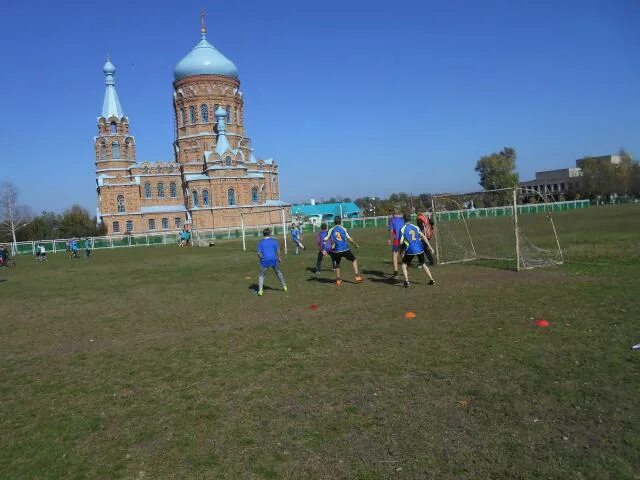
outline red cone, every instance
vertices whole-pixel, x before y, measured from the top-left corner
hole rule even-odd
[[[544,319],[538,319],[537,321],[536,319],[535,325],[539,327],[549,327],[551,323]]]
[[[310,309],[315,311],[316,310],[319,308],[317,304],[312,304],[310,307]]]

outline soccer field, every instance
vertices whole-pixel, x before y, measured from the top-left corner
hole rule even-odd
[[[271,271],[263,298],[255,294],[257,279],[256,238],[249,241],[247,254],[240,251],[240,241],[230,241],[211,248],[145,247],[96,251],[93,258],[68,259],[56,254],[43,264],[21,256],[16,270],[0,270],[0,479],[315,478],[402,479],[637,479],[640,475],[640,352],[629,347],[640,342],[640,205],[595,208],[553,214],[567,263],[558,267],[517,272],[475,264],[438,266],[432,270],[438,285],[427,286],[422,271],[409,269],[415,285],[407,289],[387,278],[392,269],[385,230],[352,230],[365,282],[356,286],[349,262],[343,266],[344,285],[335,287],[330,269],[317,278],[309,269],[315,265],[315,248],[287,258],[281,266],[290,290],[283,293]],[[547,329],[533,325],[541,317],[552,323]],[[416,318],[404,318],[406,311],[416,312]]]

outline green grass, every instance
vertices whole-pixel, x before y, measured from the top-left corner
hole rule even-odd
[[[640,207],[630,205],[554,214],[567,261],[563,266],[518,273],[479,265],[447,265],[432,270],[439,285],[429,288],[417,268],[410,271],[417,284],[409,290],[392,284],[380,274],[391,270],[384,230],[352,230],[362,247],[357,253],[367,281],[335,288],[327,271],[318,282],[306,268],[314,265],[315,251],[287,257],[282,267],[290,292],[279,291],[276,279],[270,275],[264,297],[257,297],[251,288],[258,278],[255,254],[239,252],[239,242],[223,243],[213,248],[153,247],[96,251],[91,261],[52,256],[46,265],[21,256],[17,270],[0,270],[0,478],[39,479],[289,478],[422,479],[640,479],[640,353],[629,348],[640,341],[638,294],[640,290]],[[552,323],[549,329],[535,328],[533,320],[542,316]],[[418,313],[415,319],[404,319],[407,309]],[[347,264],[345,279],[353,279]]]

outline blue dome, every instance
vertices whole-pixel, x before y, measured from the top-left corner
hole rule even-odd
[[[204,38],[176,65],[174,72],[174,79],[179,80],[188,76],[195,75],[221,75],[238,79],[238,68],[228,59],[223,55]]]
[[[103,72],[106,74],[114,74],[116,70],[115,66],[114,65],[110,60],[111,59],[107,59],[107,60],[103,67]]]

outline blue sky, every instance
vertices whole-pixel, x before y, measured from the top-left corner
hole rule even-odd
[[[259,158],[275,157],[281,167],[281,189],[284,200],[297,201],[313,197],[383,195],[396,191],[419,192],[465,191],[478,189],[475,163],[480,156],[510,145],[517,150],[520,178],[531,179],[535,170],[568,167],[580,156],[612,153],[623,147],[640,157],[640,74],[640,4],[639,0],[593,1],[418,1],[326,0],[322,2],[291,0],[222,2],[209,0],[102,1],[78,0],[61,2],[4,0],[0,26],[0,91],[2,110],[0,117],[0,180],[10,179],[21,189],[22,201],[35,209],[60,211],[76,202],[95,212],[93,139],[104,93],[102,66],[108,50],[116,67],[118,93],[136,139],[138,161],[172,159],[173,121],[171,98],[173,66],[199,41],[199,9],[207,9],[208,39],[238,66],[245,98],[245,124]]]

